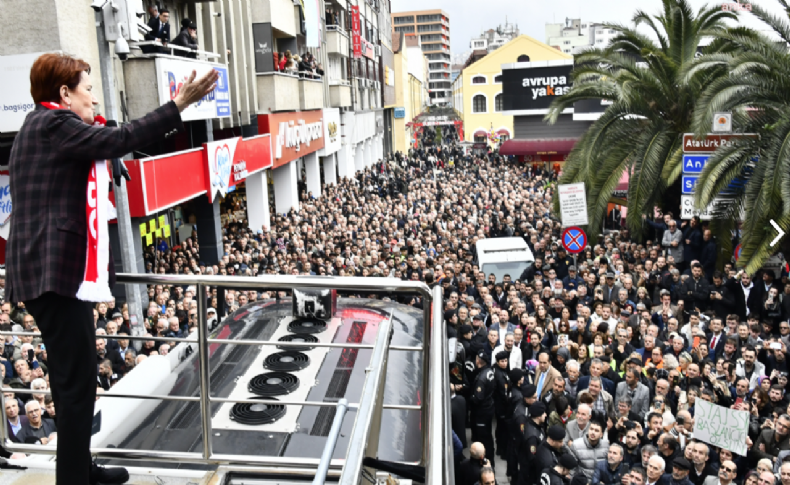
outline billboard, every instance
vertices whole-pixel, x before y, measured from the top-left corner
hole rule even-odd
[[[181,114],[182,121],[193,121],[227,117],[231,117],[228,70],[225,65],[216,64],[165,57],[156,57],[155,62],[157,77],[157,87],[160,105],[164,105],[175,98],[184,83],[195,69],[198,78],[210,69],[216,69],[219,73],[216,89],[194,104],[185,109]]]
[[[208,173],[208,192],[209,200],[213,201],[218,192],[223,197],[227,195],[229,189],[245,181],[248,176],[272,166],[270,135],[259,135],[251,138],[236,137],[208,143],[204,143],[204,157]]]
[[[566,93],[572,88],[571,73],[573,67],[571,63],[563,65],[507,69],[503,69],[502,76],[503,102],[503,111],[532,111],[536,114],[545,113],[555,98]]]
[[[4,56],[0,56],[0,74],[3,80],[3,87],[0,91],[0,132],[15,132],[19,130],[23,123],[27,114],[36,107],[30,93],[30,70],[35,60],[44,53],[38,53]]]
[[[275,70],[274,65],[273,50],[274,44],[271,23],[255,23],[252,25],[253,37],[253,45],[255,57],[255,69],[256,73],[269,73]]]

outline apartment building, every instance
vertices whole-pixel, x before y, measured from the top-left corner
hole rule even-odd
[[[8,164],[9,150],[27,112],[34,108],[29,92],[29,69],[40,53],[62,51],[86,60],[91,65],[94,91],[101,103],[98,110],[105,113],[104,91],[114,98],[119,124],[135,119],[170,101],[193,68],[199,74],[213,68],[221,72],[216,91],[182,113],[186,130],[129,155],[126,162],[133,180],[128,183],[129,205],[141,272],[143,249],[153,243],[148,228],[175,247],[189,230],[179,232],[176,228],[197,226],[203,260],[214,264],[224,253],[219,227],[229,194],[246,198],[248,226],[254,230],[270,226],[270,215],[300,208],[300,193],[320,197],[323,183],[332,184],[378,162],[391,147],[391,111],[395,103],[394,55],[391,44],[390,0],[216,0],[115,0],[97,15],[86,0],[57,0],[45,3],[16,0],[5,0],[0,15],[0,68],[6,75],[0,101],[0,170]],[[137,12],[143,25],[149,21],[148,6],[169,9],[171,41],[178,35],[182,20],[189,19],[198,26],[196,58],[180,57],[178,49],[151,45],[134,22]],[[317,69],[281,69],[279,60],[286,52],[303,57],[314,55]],[[131,50],[123,62],[114,52],[118,34],[126,38]],[[96,18],[103,19],[109,44],[99,45]],[[109,76],[112,86],[105,90],[102,81]],[[12,100],[17,109],[5,110]],[[106,71],[100,60],[109,58]]]
[[[573,55],[579,53],[585,49],[593,47],[600,48],[605,47],[615,35],[615,31],[605,27],[602,23],[588,22],[584,22],[580,19],[574,19],[566,18],[564,23],[554,23],[546,24],[545,29],[546,44],[560,50],[564,53]]]
[[[422,10],[420,11],[392,13],[392,23],[394,31],[402,34],[407,37],[418,36],[420,40],[423,52],[429,61],[429,96],[431,105],[452,103],[451,85],[450,22],[448,14],[442,10]]]

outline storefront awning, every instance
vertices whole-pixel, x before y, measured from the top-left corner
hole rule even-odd
[[[481,136],[487,137],[488,133],[486,131],[482,130],[477,130],[473,135],[474,137]]]
[[[510,134],[510,133],[507,129],[503,128],[502,128],[498,130],[497,129],[496,134],[501,135],[505,135],[509,136]]]
[[[504,142],[500,148],[499,153],[502,155],[541,155],[566,154],[570,152],[578,139],[536,139],[532,140],[512,139]]]

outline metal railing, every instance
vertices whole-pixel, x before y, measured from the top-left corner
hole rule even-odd
[[[144,57],[154,57],[158,54],[162,54],[176,56],[176,50],[188,54],[195,54],[198,60],[220,59],[221,55],[214,52],[197,49],[192,49],[170,43],[164,44],[158,40],[152,40],[150,41],[146,41],[134,42],[130,47],[139,48],[146,46],[156,47],[159,51],[157,52],[135,54],[135,56]],[[169,54],[161,51],[163,50],[169,51]]]
[[[254,466],[251,470],[307,476],[315,476],[320,469],[322,473],[340,477],[343,484],[359,484],[364,456],[374,456],[379,439],[381,413],[384,409],[421,410],[422,452],[420,464],[426,467],[426,485],[442,485],[454,482],[449,400],[449,367],[441,288],[437,286],[431,291],[424,283],[379,278],[276,275],[251,278],[220,276],[196,276],[117,274],[117,284],[150,284],[172,286],[196,286],[198,310],[197,338],[123,336],[130,341],[186,342],[197,345],[199,365],[199,396],[104,393],[103,397],[192,402],[200,402],[202,440],[201,453],[113,448],[91,448],[91,453],[101,458],[131,460],[222,465]],[[330,343],[309,343],[313,347],[373,349],[371,361],[367,369],[360,403],[347,404],[346,410],[353,409],[357,411],[345,460],[331,460],[332,452],[325,449],[321,459],[307,458],[217,454],[213,452],[211,403],[249,403],[327,407],[336,407],[338,403],[253,399],[230,399],[210,396],[209,344],[297,347],[305,343],[240,339],[234,340],[209,338],[206,320],[207,313],[206,288],[216,286],[262,290],[315,289],[332,289],[355,292],[418,293],[423,299],[423,339],[421,347],[389,345],[393,329],[391,316],[379,329],[374,344]],[[421,351],[423,356],[422,402],[418,405],[395,405],[383,403],[387,356],[390,351]],[[7,451],[40,454],[55,454],[55,446],[14,443],[9,440],[6,426],[0,426],[0,440]],[[50,394],[46,391],[2,387],[2,391],[21,394]],[[38,332],[0,332],[0,335],[41,336]],[[0,393],[0,413],[6,422],[4,395]],[[334,440],[328,440],[326,447],[334,448]]]

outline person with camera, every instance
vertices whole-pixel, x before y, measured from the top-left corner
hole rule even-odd
[[[766,458],[771,460],[775,463],[780,451],[790,450],[790,416],[783,414],[772,424],[768,419],[764,424],[765,428],[760,433],[751,450],[756,459],[761,459]]]

